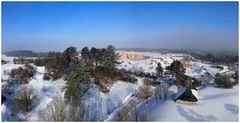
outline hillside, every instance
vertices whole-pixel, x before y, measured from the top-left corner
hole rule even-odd
[[[231,89],[217,88],[210,84],[198,89],[199,102],[195,105],[177,104],[173,101],[177,91],[177,87],[174,85],[169,86],[167,94],[167,100],[163,100],[156,102],[156,98],[152,95],[149,99],[148,103],[145,101],[138,100],[138,108],[139,112],[138,116],[140,121],[143,113],[147,114],[148,121],[238,121],[239,108],[238,104],[239,92],[238,84]],[[137,77],[137,83],[130,83],[126,81],[117,81],[109,88],[109,92],[105,93],[101,92],[96,84],[93,83],[89,85],[90,89],[84,94],[84,100],[86,112],[84,119],[84,121],[115,121],[120,110],[129,104],[132,100],[136,100],[136,94],[139,93],[139,87],[142,86],[144,77]],[[169,65],[175,60],[179,60],[186,64],[186,74],[194,77],[208,72],[213,76],[221,70],[214,68],[212,68],[210,64],[199,61],[186,54],[163,54],[148,52],[124,52],[128,54],[135,54],[136,56],[131,57],[142,56],[148,56],[143,59],[133,59],[129,57],[123,57],[120,59],[121,63],[117,68],[132,71],[141,69],[146,73],[154,74],[158,62],[160,62],[164,68]],[[20,120],[33,121],[39,121],[38,112],[50,102],[55,99],[56,96],[64,96],[66,84],[66,81],[60,79],[53,81],[47,81],[42,79],[45,71],[44,67],[36,66],[32,64],[36,69],[36,73],[27,85],[33,87],[38,96],[38,101],[30,112],[26,114],[20,112],[14,115],[11,115],[12,104],[7,101],[2,104],[2,121],[16,121]],[[10,86],[14,88],[18,88],[18,85],[9,85],[8,81],[9,77],[6,73],[14,68],[22,67],[23,65],[13,63],[13,57],[3,56],[2,59],[9,61],[7,64],[2,65],[1,73],[2,83],[2,89],[6,89]],[[13,90],[12,94],[6,93],[2,94],[10,101],[13,95],[17,90]],[[212,79],[211,83],[213,83]]]

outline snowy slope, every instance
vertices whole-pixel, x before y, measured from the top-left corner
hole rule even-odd
[[[132,94],[136,92],[138,85],[122,81],[118,81],[110,88],[110,92],[108,93],[103,93],[98,91],[98,89],[94,88],[95,89],[90,89],[88,93],[85,96],[87,106],[86,107],[88,108],[86,120],[91,120],[95,121],[97,120],[102,121],[105,119],[115,110],[121,105],[125,103],[127,100]],[[142,81],[142,79],[139,79],[139,81]]]
[[[134,69],[143,69],[145,73],[155,74],[155,68],[157,67],[157,63],[160,62],[163,68],[170,65],[174,60],[182,60],[183,58],[184,57],[189,55],[181,54],[165,54],[149,52],[128,52],[126,53],[149,56],[150,58],[142,60],[136,61],[131,60],[127,59],[121,59],[122,65],[121,63],[118,67],[119,69],[123,69],[134,72],[133,68]]]
[[[172,86],[168,92],[169,100],[156,103],[155,98],[152,98],[149,104],[143,104],[141,107],[141,112],[144,112],[148,114],[149,118],[149,120],[154,121],[238,121],[239,110],[238,103],[239,94],[238,96],[239,87],[237,86],[236,86],[232,89],[225,89],[210,87],[198,91],[199,99],[197,105],[177,104],[169,98],[172,97],[176,92],[176,87]]]
[[[140,104],[140,112],[145,112],[149,115],[149,119],[153,121],[238,121],[238,86],[236,86],[232,89],[224,89],[211,87],[207,87],[198,91],[199,101],[197,105],[189,105],[177,104],[172,101],[177,91],[176,86],[171,86],[168,93],[169,100],[156,103],[155,97],[150,98],[149,104],[143,103]],[[136,93],[144,78],[137,78],[138,82],[134,84],[122,81],[115,82],[111,87],[109,93],[102,93],[94,83],[91,88],[84,96],[87,112],[85,116],[85,121],[104,121],[113,117],[120,107],[127,104],[132,94]],[[56,96],[64,96],[64,87],[66,86],[66,82],[62,79],[54,81],[44,81],[43,79],[44,67],[36,67],[37,72],[33,78],[29,83],[34,89],[38,95],[39,101],[36,106],[27,116],[27,120],[32,121],[38,121],[38,110],[42,108]],[[134,68],[142,68],[144,72],[154,74],[158,61],[162,64],[163,68],[171,64],[172,60],[182,60],[185,55],[183,54],[165,54],[146,52],[129,52],[132,53],[150,56],[150,58],[138,61],[134,61],[127,59],[121,59],[122,63],[117,67],[120,69],[132,70]],[[219,71],[215,68],[211,68],[209,64],[196,61],[191,61],[189,62],[192,66],[187,68],[186,74],[190,76],[198,76],[208,72],[213,76]],[[14,64],[11,62],[1,66],[1,77],[4,81],[0,85],[5,86],[9,75],[3,74],[12,69],[17,68],[24,65]],[[1,106],[2,110],[2,120],[19,120],[15,117],[9,117],[9,113],[8,110],[10,105],[5,103]],[[9,57],[3,56],[4,59],[12,61],[14,57]],[[25,117],[21,113],[18,117]]]
[[[49,81],[44,81],[43,79],[43,75],[45,70],[44,67],[36,67],[35,65],[36,69],[36,73],[33,78],[27,85],[33,87],[35,92],[38,96],[38,103],[32,110],[32,111],[27,114],[27,116],[24,115],[20,113],[21,114],[15,114],[21,116],[21,118],[26,119],[32,121],[37,121],[38,119],[38,110],[45,107],[49,101],[50,102],[55,96],[62,96],[64,91],[65,83],[67,83],[63,80]],[[9,113],[10,113],[9,110],[11,108],[11,104],[10,104],[7,102],[5,102],[2,106],[2,120],[5,121],[5,120],[10,121],[17,121],[19,116],[11,117]],[[14,63],[10,63],[8,64],[2,65],[2,69],[0,70],[5,71],[5,70],[9,71],[14,68],[17,68],[24,65],[12,64]],[[9,76],[2,73],[2,77],[3,79],[4,77],[4,82],[0,83],[2,84],[2,87],[7,85],[7,82],[5,81],[8,77]],[[15,91],[17,90],[18,86],[16,86],[14,90]],[[7,97],[11,98],[11,95],[7,96]]]
[[[220,70],[215,68],[213,68],[212,69],[211,64],[204,63],[200,62],[192,62],[191,60],[190,65],[191,63],[192,67],[186,69],[186,75],[193,76],[202,75],[207,72],[208,72],[213,76],[215,76],[216,73],[220,72]]]

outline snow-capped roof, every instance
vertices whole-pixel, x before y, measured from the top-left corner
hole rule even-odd
[[[198,99],[198,97],[197,90],[193,89],[191,89],[193,95]]]
[[[180,96],[186,91],[186,87],[183,87],[179,88],[175,97],[176,100],[179,96]]]
[[[179,88],[175,97],[175,99],[176,99],[184,93],[187,89],[187,87],[183,87]],[[198,98],[197,91],[198,90],[192,89],[191,90],[192,94],[197,98]]]

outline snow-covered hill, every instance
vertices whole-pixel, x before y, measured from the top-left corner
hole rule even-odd
[[[169,99],[165,101],[163,100],[159,102],[156,102],[155,97],[151,98],[148,104],[145,103],[140,106],[141,108],[141,112],[145,112],[149,116],[149,120],[154,121],[238,121],[239,111],[238,101],[239,97],[238,93],[239,91],[239,86],[236,86],[232,89],[225,89],[210,87],[208,87],[204,89],[198,91],[199,100],[197,104],[196,105],[182,104],[176,104],[173,100],[172,102],[171,97],[175,94],[177,90],[175,86],[172,86],[169,90],[169,96],[168,94]]]
[[[168,100],[156,103],[155,97],[151,97],[148,104],[142,101],[139,105],[140,114],[145,112],[151,121],[237,121],[239,113],[238,110],[239,89],[237,85],[232,89],[224,89],[208,86],[198,91],[199,101],[196,105],[192,105],[176,104],[172,99],[177,91],[177,86],[171,86],[168,91]],[[122,81],[118,81],[113,84],[108,93],[103,93],[93,84],[84,96],[87,112],[85,116],[85,121],[104,121],[106,120],[111,121],[116,114],[120,107],[128,104],[133,94],[139,91],[138,87],[142,85],[143,78],[136,77],[139,81],[135,84]],[[127,52],[127,53],[143,55],[148,57],[142,60],[137,60],[121,59],[122,63],[118,67],[119,69],[123,69],[131,71],[142,69],[144,72],[154,74],[158,62],[161,63],[163,68],[171,64],[172,61],[177,60],[183,61],[187,65],[186,74],[190,76],[197,76],[202,75],[208,72],[213,76],[220,70],[212,68],[210,64],[195,60],[185,60],[192,57],[184,54],[165,54],[146,52]],[[11,107],[10,103],[6,102],[1,106],[2,116],[2,121],[15,121],[21,118],[31,121],[38,121],[38,111],[44,107],[56,96],[63,96],[65,91],[66,81],[62,80],[62,79],[54,81],[47,81],[43,80],[43,75],[45,71],[45,67],[40,67],[34,66],[37,72],[33,78],[27,85],[32,86],[37,93],[39,98],[38,102],[31,112],[26,115],[20,114],[12,116],[10,111]],[[4,81],[1,83],[2,89],[7,85],[7,81],[9,77],[6,73],[10,71],[11,69],[23,66],[18,64],[12,64],[13,57],[2,56],[2,60],[11,61],[1,66],[1,79]],[[12,95],[6,95],[7,97]]]

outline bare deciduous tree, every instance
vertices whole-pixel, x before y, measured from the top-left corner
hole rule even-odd
[[[146,100],[148,104],[148,99],[151,95],[151,89],[149,84],[146,84],[142,86],[139,88],[139,97],[142,99]]]
[[[84,111],[84,106],[82,102],[80,100],[78,103],[76,102],[65,103],[64,101],[65,100],[60,97],[55,97],[54,100],[47,104],[47,106],[39,111],[39,119],[42,121],[81,121],[85,112]]]
[[[17,90],[15,97],[14,95],[13,101],[15,108],[17,108],[21,111],[25,113],[25,112],[29,112],[32,109],[33,105],[37,100],[37,95],[34,91],[33,87],[28,85],[21,85],[18,91]]]
[[[137,108],[138,103],[137,100],[133,100],[129,101],[129,107],[131,111],[130,112],[131,116],[133,121],[138,121],[138,106]]]
[[[128,107],[124,107],[118,111],[117,115],[118,117],[117,121],[128,121],[129,120],[128,115],[129,110]]]
[[[154,95],[156,98],[156,103],[159,97],[160,100],[161,99],[160,92],[160,88],[158,84],[154,90]]]
[[[65,114],[67,114],[67,110],[65,109],[67,109],[63,99],[60,97],[56,97],[58,98],[53,99],[53,101],[51,101],[51,102],[47,104],[47,106],[39,111],[39,119],[42,121],[65,121],[63,120],[67,118],[65,117],[69,117]]]
[[[165,101],[167,98],[168,88],[168,84],[165,82],[164,81],[161,85],[161,86],[163,93]]]

